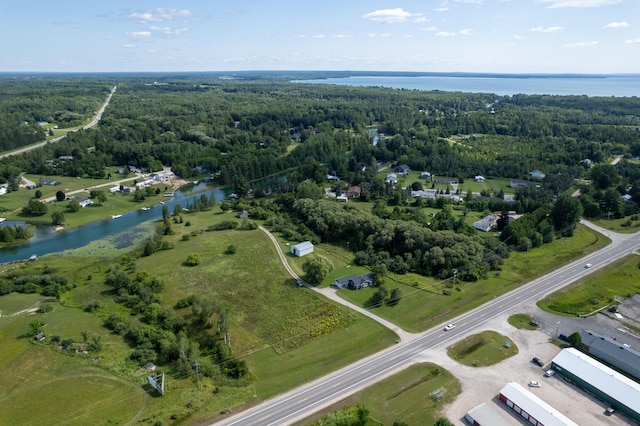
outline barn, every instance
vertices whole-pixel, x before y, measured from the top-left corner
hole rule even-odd
[[[300,257],[304,256],[313,252],[314,250],[314,246],[311,242],[307,241],[306,241],[295,245],[291,247],[290,252],[294,255]]]

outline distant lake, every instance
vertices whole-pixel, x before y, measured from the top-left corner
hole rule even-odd
[[[478,93],[490,93],[509,96],[517,94],[606,96],[625,97],[640,96],[640,75],[599,75],[595,76],[581,75],[563,75],[559,76],[549,75],[528,75],[524,74],[512,75],[507,74],[482,76],[474,75],[426,75],[404,76],[377,75],[371,76],[360,75],[347,77],[306,80],[295,80],[300,83],[329,84],[359,86],[374,86],[401,89],[429,91],[433,90]]]

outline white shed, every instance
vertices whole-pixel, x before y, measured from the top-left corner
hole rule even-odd
[[[306,241],[295,245],[291,247],[290,252],[294,255],[300,257],[304,256],[313,252],[314,250],[314,246],[311,242],[307,241]]]

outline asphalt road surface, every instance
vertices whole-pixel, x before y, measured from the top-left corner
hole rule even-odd
[[[286,393],[273,398],[253,407],[218,421],[216,425],[226,426],[235,425],[286,425],[302,419],[317,411],[343,399],[352,394],[381,380],[386,377],[411,365],[421,352],[438,347],[443,346],[478,327],[506,310],[522,304],[534,303],[545,295],[565,286],[606,265],[632,252],[640,246],[640,240],[637,234],[625,235],[599,230],[612,239],[612,244],[596,252],[569,264],[493,300],[448,322],[456,325],[455,329],[445,332],[442,328],[445,324],[422,333],[413,339],[396,345]],[[588,268],[584,267],[588,263],[594,266]]]

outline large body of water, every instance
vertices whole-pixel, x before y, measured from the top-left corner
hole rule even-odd
[[[394,76],[390,75],[359,76],[306,80],[297,80],[298,83],[331,84],[357,86],[372,86],[414,90],[432,90],[477,93],[490,93],[503,96],[509,96],[519,94],[536,95],[582,95],[591,96],[640,97],[640,75],[557,76],[549,75],[492,75],[482,76],[451,75],[447,76],[439,75]]]
[[[162,217],[162,208],[164,203],[172,214],[175,205],[180,203],[183,208],[192,203],[203,193],[210,197],[214,197],[219,204],[228,193],[220,189],[207,189],[206,184],[200,184],[184,188],[176,192],[173,198],[164,200],[162,204],[156,204],[147,211],[136,210],[123,214],[120,218],[114,219],[110,218],[87,224],[83,226],[56,233],[51,226],[45,225],[37,227],[34,235],[29,241],[16,246],[0,248],[0,264],[29,258],[34,254],[38,256],[83,247],[93,241],[123,233],[125,234],[121,240],[125,247],[129,245],[126,233],[136,233],[135,228],[149,221],[159,221]],[[2,226],[13,224],[8,222]]]

